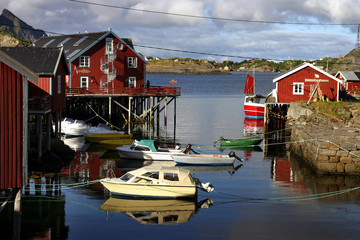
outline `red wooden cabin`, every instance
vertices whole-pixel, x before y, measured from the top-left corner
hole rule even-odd
[[[62,108],[65,106],[65,76],[68,72],[64,54],[61,49],[56,49],[22,48],[19,47],[15,48],[0,48],[0,189],[15,188],[21,188],[26,170],[22,171],[27,165],[27,149],[29,140],[28,129],[28,114],[38,114],[43,115]]]
[[[342,90],[346,90],[350,95],[355,96],[360,96],[360,71],[340,71],[334,76],[337,78],[341,80],[343,84],[342,84],[341,88]]]
[[[339,101],[339,89],[341,81],[328,73],[320,69],[309,63],[305,63],[273,79],[273,82],[276,83],[276,88],[273,93],[278,103],[286,103],[298,101],[307,101],[310,99],[325,97],[332,101]]]

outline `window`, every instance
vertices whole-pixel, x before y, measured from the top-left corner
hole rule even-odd
[[[57,93],[60,94],[61,94],[61,82],[62,78],[61,75],[58,75],[58,77],[57,81],[58,79],[57,84]]]
[[[65,43],[71,39],[72,38],[67,38],[65,39],[56,46],[59,47],[60,47]]]
[[[136,77],[129,77],[129,87],[132,88],[136,88]]]
[[[76,42],[75,43],[73,46],[79,46],[79,44],[85,40],[85,39],[89,37],[87,36],[85,36],[83,37]]]
[[[88,87],[89,77],[85,77],[83,76],[81,77],[80,78],[80,87],[87,88]]]
[[[135,57],[128,57],[128,68],[137,68],[137,58]]]
[[[55,39],[51,39],[51,40],[47,42],[47,43],[43,45],[43,47],[47,47],[49,45],[53,42],[55,41]]]
[[[293,83],[293,94],[296,95],[303,95],[304,93],[304,83]]]
[[[90,67],[90,57],[88,56],[80,56],[80,62],[79,66],[82,67]]]
[[[113,39],[111,38],[106,38],[106,54],[113,53],[114,50],[113,45]]]

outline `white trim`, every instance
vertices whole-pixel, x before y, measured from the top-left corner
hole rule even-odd
[[[79,57],[79,67],[88,67],[88,69],[91,65],[90,64],[90,56],[83,55]],[[82,65],[82,61],[80,60],[83,58],[85,63],[87,63],[87,65],[85,64],[86,65]]]
[[[89,77],[87,76],[80,76],[80,87],[84,87],[88,88],[89,86]],[[83,78],[86,79],[86,86],[83,86],[82,84],[82,80]]]
[[[136,79],[137,81],[136,77],[132,76],[128,78],[128,86],[131,88],[136,88]],[[131,83],[132,80],[133,82],[133,84],[129,84]]]
[[[304,82],[293,82],[293,95],[304,95]],[[301,85],[301,89],[300,90],[302,91],[299,91],[299,85],[300,87]],[[294,91],[296,90],[299,92]],[[297,85],[298,87],[296,87]]]

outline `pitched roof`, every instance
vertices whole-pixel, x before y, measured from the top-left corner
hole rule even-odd
[[[308,63],[304,63],[284,73],[273,79],[273,81],[274,83],[279,81],[282,79],[307,67],[310,67],[321,73],[338,82],[341,83],[342,81],[333,76],[332,75],[317,67],[312,64]]]
[[[0,62],[2,62],[18,72],[23,75],[35,82],[38,82],[38,75],[33,71],[23,64],[10,56],[5,52],[4,53],[3,48],[0,48]]]
[[[62,48],[47,48],[25,47],[1,47],[0,50],[17,61],[31,70],[39,76],[52,76],[55,74],[62,56],[66,61]],[[65,64],[65,65],[67,69],[67,64]]]
[[[147,63],[145,59],[139,54],[134,50],[133,45],[131,39],[125,38],[120,38],[116,36],[116,34],[111,31],[105,31],[101,32],[97,32],[66,35],[54,36],[45,36],[33,43],[37,47],[41,47],[45,48],[52,47],[58,47],[63,46],[68,60],[70,62],[82,55],[82,54],[104,38],[112,35],[117,38],[125,45],[129,48]]]
[[[339,71],[336,75],[337,77],[340,73],[346,81],[360,81],[360,72],[350,71]]]

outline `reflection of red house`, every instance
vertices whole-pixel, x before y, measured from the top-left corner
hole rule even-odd
[[[326,96],[329,100],[334,101],[339,101],[339,88],[341,81],[328,73],[317,67],[309,63],[305,63],[273,79],[273,82],[276,83],[275,95],[277,102],[281,103],[285,103],[299,101],[307,101],[316,97]]]
[[[334,76],[339,79],[343,81],[342,88],[343,90],[347,90],[348,93],[353,96],[360,95],[360,71],[340,71]]]
[[[32,117],[36,113],[41,124],[41,116],[46,113],[48,118],[50,113],[60,111],[65,105],[65,76],[68,72],[64,55],[60,48],[55,49],[23,48],[18,47],[16,48],[0,48],[0,156],[0,189],[15,188],[20,188],[26,179],[28,155],[27,147],[29,142],[28,125],[28,116]]]
[[[287,159],[278,158],[273,161],[272,172],[272,179],[277,182],[280,182],[288,184],[287,186],[289,187],[304,188],[304,183],[301,182],[297,180],[295,174],[292,169],[291,164],[291,162]]]

